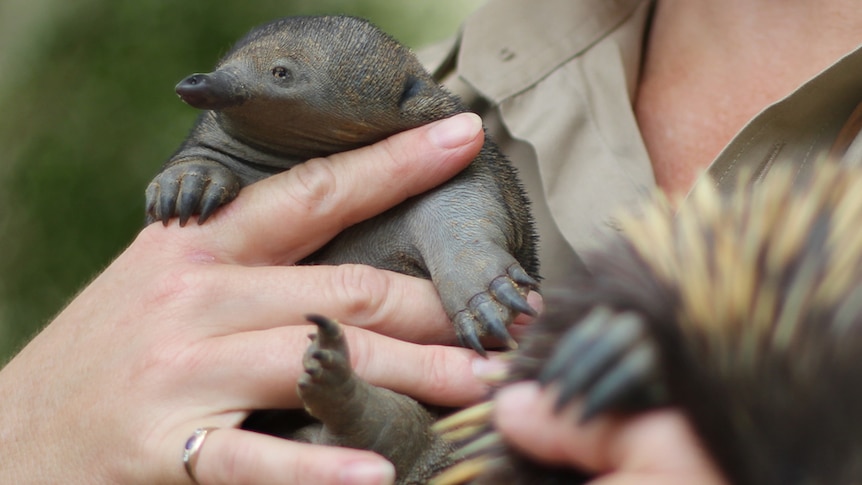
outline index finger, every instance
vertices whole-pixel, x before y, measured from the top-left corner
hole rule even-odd
[[[236,199],[221,210],[206,224],[197,229],[210,233],[216,257],[224,261],[250,265],[295,263],[319,248],[346,227],[376,215],[414,195],[421,193],[449,179],[469,164],[478,153],[484,139],[480,117],[471,113],[465,113],[395,135],[373,145],[348,152],[311,160],[245,188]]]

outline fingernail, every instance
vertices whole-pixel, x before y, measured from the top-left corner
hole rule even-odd
[[[465,144],[476,137],[482,128],[481,118],[477,115],[473,113],[464,113],[436,122],[438,123],[430,128],[429,135],[431,140],[440,147],[449,149],[456,148]]]
[[[393,465],[386,461],[378,460],[380,461],[356,462],[346,465],[341,472],[341,483],[344,485],[393,485],[395,478],[395,470]]]
[[[544,311],[543,299],[541,295],[535,291],[530,291],[527,297],[527,301],[531,308],[532,308],[538,313],[536,314],[540,314]]]
[[[505,377],[507,370],[507,364],[499,359],[474,358],[471,364],[473,373],[478,378],[485,381],[498,381]]]

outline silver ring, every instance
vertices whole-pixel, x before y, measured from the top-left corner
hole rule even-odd
[[[194,484],[198,484],[198,482],[194,471],[197,461],[199,453],[204,443],[205,438],[209,432],[218,429],[214,427],[206,427],[196,429],[186,442],[183,452],[183,463],[186,471]]]

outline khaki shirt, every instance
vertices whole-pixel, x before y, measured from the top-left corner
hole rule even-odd
[[[645,32],[653,2],[642,0],[492,0],[466,20],[459,35],[451,41],[425,50],[419,55],[441,80],[482,116],[489,131],[518,168],[534,206],[540,237],[540,257],[543,275],[550,284],[561,281],[574,264],[583,264],[578,256],[596,244],[597,235],[614,227],[614,215],[624,208],[634,208],[657,189],[652,168],[633,110]],[[831,147],[854,108],[862,102],[862,49],[857,49],[780,101],[761,111],[726,147],[698,183],[713,183],[720,187],[727,186],[743,166],[762,177],[776,161],[793,160],[802,170]]]

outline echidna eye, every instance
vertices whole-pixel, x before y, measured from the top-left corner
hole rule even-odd
[[[274,77],[281,80],[285,80],[291,78],[291,72],[285,67],[281,66],[277,66],[272,69],[272,73]]]

